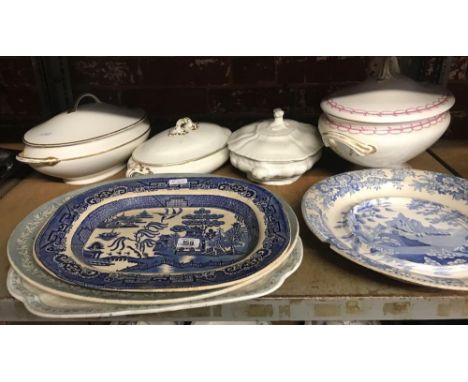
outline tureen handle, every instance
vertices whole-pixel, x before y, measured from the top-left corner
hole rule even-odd
[[[337,142],[341,143],[353,150],[357,155],[362,156],[370,155],[376,152],[377,150],[374,146],[363,143],[345,134],[338,132],[331,131],[329,132],[323,132],[322,136],[325,146],[329,147],[330,146],[335,147]]]
[[[182,118],[177,121],[176,126],[169,131],[169,135],[184,135],[189,133],[188,129],[192,130],[196,130],[198,127],[197,123],[192,122],[191,118],[186,117]]]
[[[16,159],[20,162],[34,164],[42,164],[50,166],[56,165],[61,160],[55,157],[39,158],[27,157],[23,155],[23,151],[16,156]]]
[[[73,112],[74,112],[78,110],[78,107],[81,102],[84,98],[91,98],[97,103],[102,103],[102,102],[98,97],[93,94],[89,93],[85,93],[81,95],[80,95],[76,101],[72,110],[70,111]]]

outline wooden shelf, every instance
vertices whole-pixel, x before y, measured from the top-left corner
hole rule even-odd
[[[301,236],[304,244],[304,258],[300,267],[285,283],[280,289],[268,296],[245,302],[166,313],[138,316],[118,317],[119,321],[140,319],[147,320],[293,320],[376,320],[468,318],[468,294],[434,289],[407,284],[381,275],[354,264],[338,255],[321,242],[308,230],[301,216],[300,204],[303,193],[314,183],[332,175],[353,169],[352,165],[339,159],[327,150],[318,164],[293,184],[288,186],[266,186],[271,190],[282,196],[294,209],[300,221]],[[0,200],[0,306],[0,321],[42,320],[27,312],[21,303],[13,299],[6,290],[6,276],[9,266],[6,254],[6,244],[12,230],[27,214],[40,205],[55,197],[79,187],[65,184],[55,179],[34,172],[28,177],[23,179]],[[441,142],[432,149],[433,154],[426,152],[408,163],[414,168],[449,173],[455,171],[466,178],[468,171],[468,142],[448,142]],[[226,164],[215,174],[242,178],[243,174]],[[123,172],[112,178],[124,177]],[[18,148],[18,145],[8,145],[9,148]]]
[[[468,140],[441,140],[434,145],[429,151],[431,154],[453,173],[458,176],[466,178],[468,177]]]

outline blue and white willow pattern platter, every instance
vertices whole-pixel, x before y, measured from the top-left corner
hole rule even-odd
[[[334,250],[350,260],[369,268],[392,277],[415,283],[445,289],[468,290],[468,181],[454,176],[426,171],[403,169],[372,169],[343,173],[324,180],[312,186],[305,194],[302,201],[302,212],[307,225],[321,240],[329,243]]]
[[[36,263],[33,258],[33,249],[34,241],[40,230],[57,209],[77,194],[96,186],[90,186],[86,188],[73,191],[55,198],[37,208],[28,215],[19,223],[10,236],[7,247],[7,253],[10,264],[17,274],[29,284],[38,289],[50,294],[78,301],[118,305],[154,305],[181,304],[187,302],[192,302],[217,296],[233,291],[250,283],[240,282],[228,287],[219,288],[202,291],[163,292],[149,292],[113,291],[88,288],[68,283],[52,276]],[[296,242],[299,232],[299,226],[297,218],[290,206],[278,197],[287,215],[291,231],[292,245]],[[272,272],[277,272],[275,267]],[[182,174],[188,177],[192,175]]]
[[[273,194],[259,186],[241,180],[219,177],[194,176],[190,177],[151,177],[128,179],[100,185],[84,191],[73,197],[57,210],[38,235],[34,245],[34,254],[38,263],[55,276],[69,283],[96,289],[139,291],[210,289],[235,283],[258,275],[273,265],[285,252],[291,241],[289,224],[280,201]]]
[[[11,295],[23,302],[27,310],[40,317],[53,318],[94,318],[113,317],[127,315],[157,313],[217,305],[243,301],[260,297],[271,293],[278,289],[284,282],[300,265],[303,257],[303,249],[301,240],[299,237],[295,246],[288,257],[270,273],[259,279],[238,288],[227,288],[225,293],[218,295],[212,295],[208,292],[198,292],[203,298],[156,305],[137,305],[129,304],[123,305],[106,303],[84,302],[54,295],[36,288],[23,279],[11,268],[8,274],[7,286]]]

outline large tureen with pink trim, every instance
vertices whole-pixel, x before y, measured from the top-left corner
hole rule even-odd
[[[454,96],[447,90],[439,86],[431,84],[421,84],[399,74],[398,62],[394,57],[386,60],[379,78],[366,80],[358,85],[337,92],[323,99],[320,106],[324,112],[319,121],[319,130],[326,146],[331,147],[337,154],[354,163],[368,167],[397,167],[423,152],[438,140],[449,126],[450,120],[449,110],[455,102]]]

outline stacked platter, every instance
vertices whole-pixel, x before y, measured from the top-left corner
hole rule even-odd
[[[29,311],[43,317],[71,318],[86,317],[105,317],[121,315],[163,312],[245,300],[265,295],[279,288],[287,277],[297,269],[302,259],[302,250],[297,219],[289,206],[278,197],[260,186],[245,181],[217,176],[174,174],[132,178],[103,183],[63,195],[41,206],[25,218],[12,233],[8,245],[8,255],[11,266],[8,277],[8,289],[12,295],[23,302]]]
[[[333,250],[352,261],[382,274],[408,282],[443,289],[468,290],[468,180],[450,175],[426,171],[402,169],[372,169],[348,172],[331,177],[313,185],[305,194],[302,201],[302,212],[307,225],[322,241],[329,243]]]

